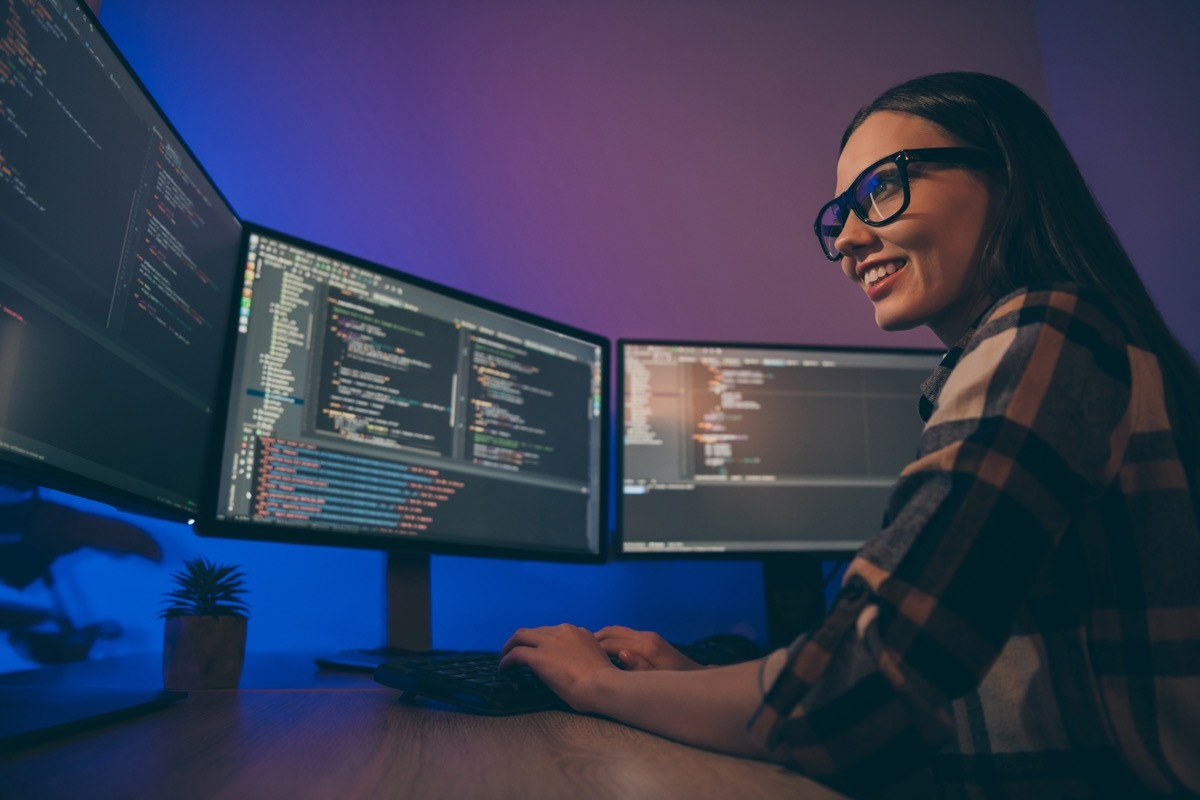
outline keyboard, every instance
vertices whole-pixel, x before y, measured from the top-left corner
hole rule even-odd
[[[551,709],[568,709],[567,705],[560,699],[527,667],[521,665],[501,670],[499,666],[500,656],[496,653],[431,653],[404,657],[386,662],[374,671],[375,682],[412,694],[439,700],[479,713],[493,715],[515,714]]]
[[[374,671],[374,681],[410,694],[428,697],[483,714],[500,715],[569,708],[527,667],[521,665],[500,670],[500,655],[492,652],[461,653],[449,651],[409,654],[399,651],[402,656],[382,663]],[[685,654],[703,664],[727,664],[751,659],[764,653],[747,639],[739,641],[734,637],[719,637],[715,641],[706,639],[691,645],[677,645]],[[613,657],[612,663],[620,668],[620,663]],[[368,651],[368,658],[380,651]]]
[[[501,670],[499,666],[500,655],[494,652],[431,651],[418,653],[386,647],[352,650],[318,660],[320,665],[357,669],[374,669],[374,681],[410,694],[428,697],[480,713],[497,715],[568,708],[527,666],[517,666]],[[729,664],[754,659],[766,653],[759,646],[744,637],[729,635],[715,635],[687,645],[673,645],[694,660],[705,665]],[[614,666],[622,665],[613,657]]]
[[[689,644],[671,643],[675,648],[701,665],[726,665],[755,659],[765,655],[768,651],[745,637],[729,634],[719,634],[703,638]],[[317,666],[330,669],[345,669],[371,672],[386,662],[409,657],[426,657],[430,655],[459,655],[481,651],[457,651],[447,650],[413,651],[385,645],[367,648],[346,649],[316,657]]]

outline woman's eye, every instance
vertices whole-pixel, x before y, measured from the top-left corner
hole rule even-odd
[[[869,182],[870,185],[864,193],[866,196],[875,198],[877,201],[899,191],[901,187],[898,173],[875,175]]]
[[[880,221],[897,212],[903,203],[904,190],[900,173],[895,167],[889,166],[866,177],[856,191],[856,201],[858,208],[867,220]]]

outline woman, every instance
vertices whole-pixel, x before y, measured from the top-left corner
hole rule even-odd
[[[505,663],[527,663],[576,709],[609,716],[702,747],[784,762],[851,794],[946,792],[1021,797],[1135,796],[1200,794],[1200,545],[1197,517],[1200,414],[1200,373],[1163,322],[1047,116],[1011,83],[980,74],[948,73],[916,79],[888,91],[856,116],[843,138],[837,173],[838,197],[821,209],[815,228],[826,256],[866,293],[879,326],[890,331],[927,324],[950,350],[923,388],[921,410],[926,422],[917,457],[894,486],[882,531],[863,547],[847,571],[841,592],[822,627],[758,662],[699,670],[655,635],[611,627],[594,634],[571,626],[518,631],[506,645]],[[607,655],[618,655],[628,670],[613,669]]]

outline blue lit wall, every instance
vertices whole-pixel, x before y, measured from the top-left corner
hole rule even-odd
[[[1196,6],[1163,0],[1139,3],[1140,18],[1132,25],[1117,2],[870,0],[850,5],[751,0],[639,0],[551,3],[534,0],[418,2],[267,0],[192,3],[104,0],[100,20],[242,217],[607,335],[850,344],[934,345],[926,332],[886,335],[875,329],[865,300],[821,256],[810,234],[811,215],[833,188],[837,139],[856,108],[901,78],[943,69],[979,69],[1008,77],[1048,104],[1174,325],[1200,351],[1200,329],[1182,302],[1196,294],[1196,269],[1175,269],[1183,204],[1146,202],[1167,176],[1195,187],[1199,160],[1177,158],[1199,139]],[[182,526],[136,519],[164,546],[163,565],[80,551],[57,564],[61,588],[77,622],[116,618],[128,631],[96,654],[159,648],[158,598],[181,559],[199,554],[244,565],[252,590],[251,649],[319,649],[374,643],[381,639],[382,558],[378,553],[201,539]],[[657,629],[684,641],[718,630],[762,631],[761,581],[754,563],[619,563],[595,568],[439,557],[434,560],[435,645],[494,648],[515,626],[569,620],[593,627],[616,622]],[[20,663],[0,647],[0,669]]]

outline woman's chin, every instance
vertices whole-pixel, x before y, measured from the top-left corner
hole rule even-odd
[[[881,330],[889,332],[895,332],[909,330],[916,328],[924,324],[925,320],[909,318],[905,316],[886,313],[883,309],[877,306],[875,313],[875,320],[877,325]]]

